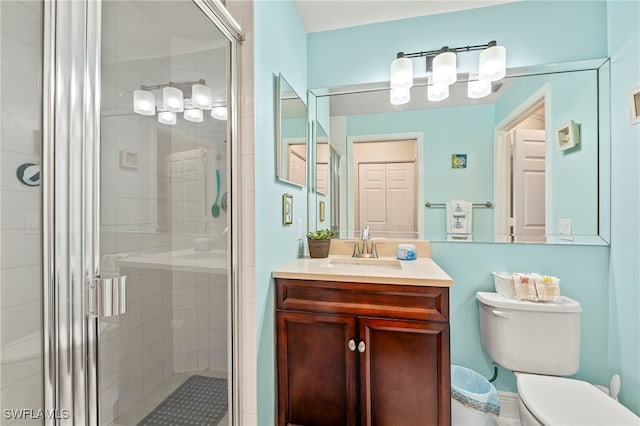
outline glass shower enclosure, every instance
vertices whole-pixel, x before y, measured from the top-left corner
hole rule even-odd
[[[235,208],[237,61],[241,31],[217,1],[1,1],[0,6],[2,56],[1,127],[0,153],[2,162],[0,233],[0,267],[2,292],[0,370],[3,410],[1,424],[146,425],[187,421],[226,425],[237,423],[236,347],[237,261],[237,212]]]

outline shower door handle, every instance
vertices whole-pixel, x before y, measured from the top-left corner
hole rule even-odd
[[[126,313],[126,275],[107,275],[109,276],[100,275],[91,281],[89,285],[89,313],[94,316],[101,317],[111,317],[120,315]]]

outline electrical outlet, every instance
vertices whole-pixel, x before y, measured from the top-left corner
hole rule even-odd
[[[301,218],[297,218],[297,240],[302,240],[303,236],[303,219]]]

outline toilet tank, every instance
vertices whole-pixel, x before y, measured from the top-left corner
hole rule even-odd
[[[579,367],[580,347],[580,317],[582,309],[578,302],[562,295],[560,302],[532,302],[506,298],[496,293],[486,292],[477,292],[476,297],[479,302],[480,330],[482,346],[496,363],[509,370],[539,374],[564,376],[576,373]]]

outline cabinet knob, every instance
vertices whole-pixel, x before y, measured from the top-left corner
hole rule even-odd
[[[362,341],[360,341],[358,345],[358,351],[361,353],[365,352],[366,348],[366,346],[364,342]]]
[[[348,347],[350,351],[354,352],[356,348],[356,344],[354,339],[350,339],[348,343]]]

